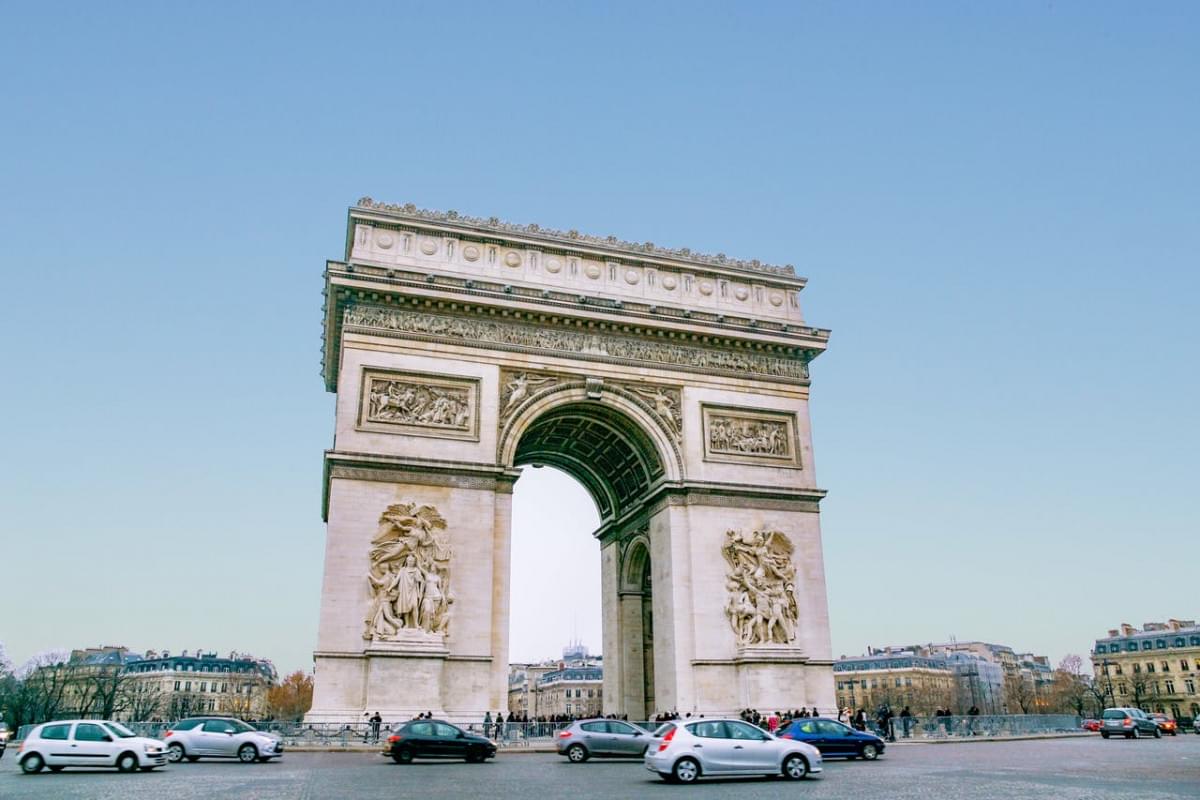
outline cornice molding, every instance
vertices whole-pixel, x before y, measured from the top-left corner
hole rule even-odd
[[[567,247],[584,245],[634,257],[652,257],[663,258],[686,264],[723,268],[789,278],[796,278],[794,265],[771,265],[759,261],[732,258],[722,253],[713,255],[695,252],[687,248],[664,248],[649,242],[638,243],[622,240],[615,236],[603,237],[581,233],[575,230],[563,231],[542,227],[536,224],[520,224],[504,221],[496,217],[483,218],[463,215],[453,210],[443,212],[418,208],[415,204],[389,204],[363,196],[352,209],[376,212],[398,219],[447,225],[500,235],[515,235],[535,238]]]

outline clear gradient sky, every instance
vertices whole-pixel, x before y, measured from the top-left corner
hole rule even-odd
[[[318,378],[323,260],[343,254],[346,207],[361,196],[797,265],[810,284],[801,297],[810,323],[834,330],[830,350],[813,365],[813,420],[835,656],[889,644],[978,637],[1053,656],[1082,652],[1116,623],[1199,616],[1197,311],[1200,284],[1200,5],[1183,2],[669,3],[5,3],[0,10],[0,253],[4,376],[0,393],[0,639],[17,662],[44,648],[96,645],[254,651],[289,669],[311,666],[322,568],[321,453],[332,441],[333,401]],[[574,635],[600,648],[595,513],[582,489],[532,471],[517,484],[513,657],[553,655]]]

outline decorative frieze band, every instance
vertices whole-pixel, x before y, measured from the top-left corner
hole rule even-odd
[[[664,343],[620,335],[592,333],[513,322],[506,322],[412,311],[404,309],[365,305],[355,305],[345,309],[343,327],[425,335],[458,343],[487,347],[508,347],[566,353],[579,358],[628,362],[636,364],[650,363],[670,365],[698,371],[731,373],[740,376],[748,374],[805,381],[808,377],[808,365],[804,360],[783,358],[769,355]]]

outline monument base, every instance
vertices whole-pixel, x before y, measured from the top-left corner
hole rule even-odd
[[[824,713],[834,713],[836,702],[831,670],[828,661],[812,662],[802,648],[780,645],[740,646],[733,659],[697,660],[692,662],[696,678],[697,706],[695,710],[711,715],[736,715],[746,709],[755,709],[763,713],[815,707]]]

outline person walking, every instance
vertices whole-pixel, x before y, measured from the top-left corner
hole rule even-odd
[[[507,730],[505,726],[505,720],[503,716],[502,711],[498,711],[495,720],[496,739],[501,741],[506,738]]]
[[[485,715],[483,720],[484,738],[491,738],[492,722],[492,717],[490,711],[485,711]]]
[[[378,743],[380,738],[380,729],[382,721],[382,717],[377,710],[374,715],[370,718],[370,727],[372,742],[374,743]]]
[[[905,705],[899,715],[901,720],[902,734],[903,738],[910,738],[911,730],[912,715],[909,706]]]

